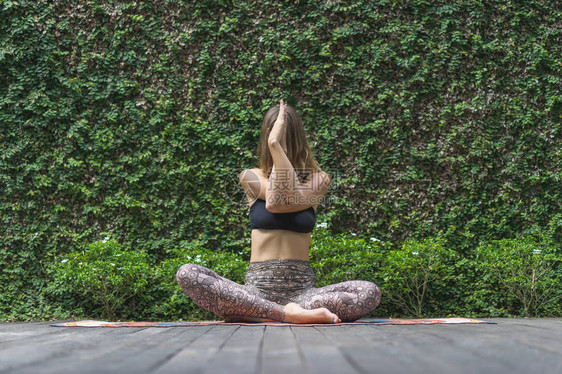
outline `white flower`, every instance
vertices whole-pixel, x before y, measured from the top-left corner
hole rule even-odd
[[[110,238],[106,236],[102,241],[104,243],[106,243],[109,239]]]
[[[373,237],[371,237],[370,240],[374,242],[379,241],[380,241],[380,239]]]
[[[327,222],[323,222],[321,223],[320,223],[317,225],[318,227],[327,228],[328,225]]]
[[[419,252],[412,252],[413,255],[419,255]]]
[[[356,236],[358,234],[354,233],[351,233],[352,236]]]

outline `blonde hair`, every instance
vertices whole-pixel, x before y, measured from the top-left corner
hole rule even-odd
[[[308,142],[301,118],[293,107],[287,105],[286,112],[286,127],[285,132],[286,136],[287,156],[296,172],[299,177],[305,179],[309,173],[322,171],[313,154]],[[280,108],[279,103],[268,110],[263,120],[260,138],[257,151],[261,170],[263,174],[269,177],[273,166],[273,161],[268,144],[268,139],[272,128],[278,116]]]

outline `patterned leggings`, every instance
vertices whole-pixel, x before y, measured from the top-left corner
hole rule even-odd
[[[180,267],[176,275],[177,281],[184,293],[192,299],[197,305],[222,317],[228,321],[249,321],[263,319],[284,321],[284,305],[293,302],[305,309],[314,309],[324,307],[337,315],[343,322],[356,320],[367,315],[380,304],[381,293],[377,285],[367,281],[355,280],[338,283],[315,289],[315,275],[308,261],[296,260],[273,260],[271,261],[251,262],[246,273],[245,285],[241,285],[229,280],[202,266],[193,264],[186,264]]]

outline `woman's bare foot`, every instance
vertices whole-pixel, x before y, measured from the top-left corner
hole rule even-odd
[[[284,307],[285,315],[285,322],[296,323],[337,323],[341,322],[340,318],[336,314],[332,313],[326,308],[311,309],[311,310],[304,309],[295,303],[289,303]]]

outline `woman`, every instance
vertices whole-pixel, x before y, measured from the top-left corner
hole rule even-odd
[[[307,142],[301,119],[293,108],[281,102],[266,113],[263,123],[258,151],[260,159],[260,168],[245,170],[238,176],[248,198],[250,207],[251,237],[251,259],[243,286],[222,277],[204,267],[193,264],[182,265],[177,273],[177,281],[182,289],[197,305],[222,317],[227,321],[276,321],[296,323],[333,323],[356,320],[368,314],[378,306],[381,296],[380,290],[374,283],[354,280],[315,289],[315,275],[308,261],[311,233],[315,224],[316,210],[330,184],[330,177],[321,170],[314,158]]]

